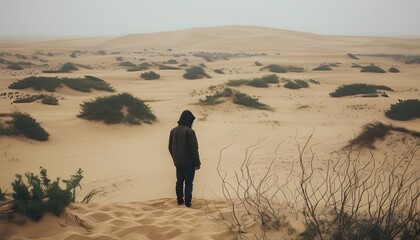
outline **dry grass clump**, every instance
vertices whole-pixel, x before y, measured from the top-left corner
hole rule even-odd
[[[349,53],[348,52],[347,56],[353,59],[358,60],[360,59],[353,54]]]
[[[36,95],[28,96],[23,98],[19,98],[13,101],[13,103],[30,103],[39,100],[41,100],[42,103],[48,105],[58,105],[59,103],[58,97],[51,95],[39,94],[41,95]]]
[[[388,71],[392,73],[398,73],[401,71],[399,69],[395,67],[391,67]]]
[[[321,65],[313,69],[313,71],[328,71],[332,70],[330,65],[328,64],[323,64],[325,65]]]
[[[409,130],[405,128],[401,127],[397,127],[391,124],[384,124],[380,122],[376,121],[375,122],[367,124],[363,128],[362,132],[351,141],[347,147],[351,147],[352,146],[360,148],[366,148],[375,149],[374,145],[377,140],[382,140],[392,132],[390,131],[405,133],[417,138],[420,138],[420,132]]]
[[[142,78],[146,80],[155,80],[160,78],[160,75],[152,71],[148,71],[150,72],[145,72],[140,75],[141,77]]]
[[[297,79],[293,80],[287,79],[285,84],[283,86],[286,88],[293,89],[308,88],[309,86],[309,84],[304,80]]]
[[[255,87],[264,88],[270,87],[269,86],[269,84],[274,84],[279,83],[279,77],[275,74],[269,74],[271,75],[266,75],[262,77],[258,78],[255,78],[251,80],[240,79],[238,80],[230,80],[225,84],[228,86],[240,86],[244,84]]]

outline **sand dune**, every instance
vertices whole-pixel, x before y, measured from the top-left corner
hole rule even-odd
[[[390,58],[359,55],[359,60],[349,58],[346,53],[363,54],[395,54],[420,55],[420,40],[387,38],[328,36],[266,28],[231,26],[210,28],[200,28],[169,32],[130,35],[118,37],[14,42],[0,39],[0,52],[6,52],[0,58],[15,62],[22,61],[15,54],[24,54],[33,65],[18,71],[7,70],[7,64],[0,64],[0,92],[15,92],[32,94],[47,93],[31,89],[11,90],[7,87],[13,82],[28,76],[79,77],[90,75],[104,79],[116,89],[116,93],[128,92],[139,98],[144,99],[157,117],[157,122],[138,126],[120,124],[112,125],[84,120],[76,117],[80,110],[80,104],[95,97],[115,94],[96,90],[89,93],[78,92],[65,87],[55,93],[63,98],[57,106],[47,106],[40,103],[12,104],[13,99],[6,97],[0,98],[0,113],[9,113],[17,110],[28,113],[39,121],[50,134],[50,141],[39,142],[18,137],[0,137],[0,188],[9,190],[16,173],[37,172],[40,166],[47,168],[52,178],[69,176],[82,167],[85,176],[77,201],[94,188],[101,191],[90,205],[71,204],[66,215],[57,218],[48,215],[38,223],[28,222],[24,227],[13,224],[1,225],[0,239],[230,239],[232,235],[225,225],[208,216],[217,216],[218,210],[206,208],[203,198],[217,206],[224,212],[230,212],[229,205],[221,200],[221,182],[216,170],[220,149],[232,145],[224,151],[221,164],[224,170],[230,173],[238,169],[244,159],[246,148],[262,140],[254,154],[253,169],[256,176],[261,176],[279,144],[279,153],[275,163],[278,175],[284,178],[291,170],[292,162],[298,160],[296,140],[302,143],[314,132],[312,142],[316,147],[316,166],[322,168],[332,154],[347,154],[342,149],[365,124],[375,121],[388,122],[420,132],[420,118],[409,121],[394,121],[385,117],[384,111],[400,99],[419,99],[419,68],[417,64],[407,64]],[[167,149],[168,135],[183,109],[189,109],[198,117],[193,126],[197,133],[203,166],[197,173],[194,188],[194,201],[192,209],[177,206],[174,197],[175,171]],[[276,74],[281,78],[319,81],[319,85],[310,83],[308,88],[296,90],[284,88],[282,82],[263,88],[244,86],[231,88],[255,97],[275,110],[269,111],[251,109],[228,102],[213,106],[203,106],[196,104],[220,85],[224,85],[228,80],[257,78],[271,73],[255,65],[256,60],[264,66],[271,64],[290,65],[304,68],[305,72]],[[161,75],[160,80],[146,81],[140,78],[141,72],[129,72],[118,63],[117,56],[135,64],[161,62],[174,59],[189,66],[204,64],[205,70],[212,78],[186,81],[183,77],[185,66],[178,70],[160,70],[155,66],[151,69]],[[386,93],[390,96],[373,98],[355,97],[332,98],[328,95],[339,86],[353,83],[386,85],[395,90]],[[381,157],[384,151],[399,156],[405,146],[414,145],[416,140],[397,134],[387,140],[379,141],[374,153]],[[363,65],[375,64],[387,70],[393,65],[402,71],[396,74],[361,73],[360,69],[352,68],[352,63]],[[41,73],[46,69],[56,69],[66,61],[91,66],[69,73],[51,74]],[[200,51],[228,53],[230,57],[209,62],[192,54]],[[328,63],[338,63],[331,71],[312,71],[316,66]],[[289,234],[287,227],[275,233],[273,238],[296,237],[297,233]],[[303,220],[296,221],[291,217],[287,220],[298,232],[303,230]],[[249,234],[258,233],[258,225],[250,223]],[[420,158],[416,154],[413,168],[419,168]],[[69,56],[74,50],[82,51],[75,59]],[[84,221],[85,228],[78,223],[75,216]],[[214,69],[223,69],[225,74],[214,73]],[[247,53],[247,56],[234,56],[235,53]],[[106,50],[106,55],[98,54],[98,50]]]

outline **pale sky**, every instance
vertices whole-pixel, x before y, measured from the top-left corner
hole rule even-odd
[[[5,37],[38,36],[113,36],[129,34],[167,31],[201,27],[232,25],[260,26],[330,35],[349,35],[411,37],[420,37],[420,0],[253,0],[106,0],[0,0],[0,36]]]

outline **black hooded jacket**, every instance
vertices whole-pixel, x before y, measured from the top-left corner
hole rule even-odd
[[[198,148],[198,144],[196,136],[195,131],[191,129],[192,124],[195,119],[194,115],[188,110],[182,111],[182,113],[178,122],[178,126],[172,129],[170,133],[169,142],[168,148],[173,160],[175,166],[180,167],[199,167],[201,164],[199,157]]]

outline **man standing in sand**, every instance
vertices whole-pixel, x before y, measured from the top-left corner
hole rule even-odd
[[[195,132],[191,127],[195,118],[191,111],[185,109],[182,113],[178,122],[178,126],[171,130],[169,140],[169,150],[176,168],[176,175],[177,179],[176,186],[176,192],[178,204],[179,205],[185,204],[187,207],[191,207],[192,194],[195,171],[199,169],[201,164],[198,151],[198,144]],[[184,198],[184,182],[185,184],[185,201]]]

